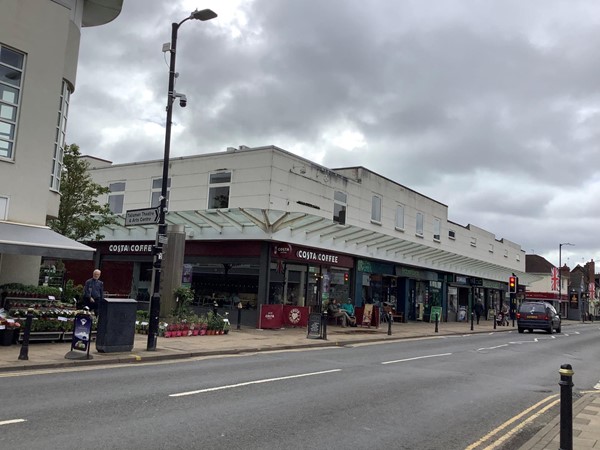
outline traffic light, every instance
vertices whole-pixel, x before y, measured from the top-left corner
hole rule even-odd
[[[350,273],[346,272],[344,274],[344,284],[347,284],[349,280],[349,274]]]
[[[517,282],[518,284],[517,277],[515,276],[510,276],[509,279],[509,293],[516,293],[517,291]]]

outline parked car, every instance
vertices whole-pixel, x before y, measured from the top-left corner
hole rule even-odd
[[[554,307],[550,303],[541,301],[539,302],[525,302],[521,304],[517,313],[517,325],[519,333],[523,333],[526,328],[531,332],[535,329],[540,329],[552,334],[554,330],[559,334],[561,331],[561,318]]]

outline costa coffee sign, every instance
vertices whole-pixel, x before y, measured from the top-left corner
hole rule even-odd
[[[315,263],[329,265],[338,265],[344,267],[353,267],[354,263],[351,257],[315,249],[293,247],[289,244],[283,243],[281,244],[273,244],[272,249],[273,256],[277,258]]]

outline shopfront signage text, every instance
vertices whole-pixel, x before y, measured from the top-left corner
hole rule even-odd
[[[312,261],[316,261],[320,262],[337,264],[339,257],[336,255],[324,253],[316,252],[308,250],[298,250],[295,255],[300,259]]]
[[[108,246],[109,253],[128,253],[132,252],[139,253],[151,253],[152,249],[152,244],[112,244]]]

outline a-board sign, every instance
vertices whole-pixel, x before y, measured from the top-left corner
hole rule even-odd
[[[153,208],[148,208],[132,210],[126,211],[125,226],[145,225],[152,224],[157,224],[159,221],[159,216],[160,216],[158,206]]]
[[[71,350],[76,350],[90,353],[89,352],[89,349],[92,325],[92,319],[90,315],[84,314],[79,314],[75,317],[74,326],[74,330],[72,340]]]
[[[436,320],[436,316],[437,314],[437,319],[440,323],[442,319],[442,307],[438,306],[433,306],[431,307],[430,318],[430,322],[435,322]]]
[[[310,313],[308,319],[308,331],[307,338],[318,339],[322,337],[322,322],[320,313]]]

